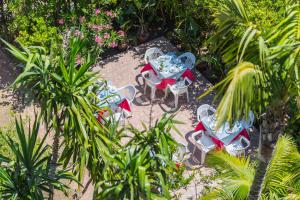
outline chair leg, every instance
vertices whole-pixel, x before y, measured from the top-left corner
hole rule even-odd
[[[165,89],[165,94],[164,99],[166,99],[168,95],[168,88]]]
[[[206,154],[207,153],[201,150],[201,165],[203,165],[205,161]]]
[[[189,102],[189,95],[188,91],[186,92],[187,98],[187,102]]]
[[[146,93],[147,85],[145,81],[144,86],[144,95],[146,95]]]
[[[197,163],[200,161],[198,159],[196,162],[194,154],[196,150],[196,145],[194,145],[194,146],[191,157],[194,162]]]
[[[151,87],[151,99],[152,101],[155,97],[156,89],[155,87]]]
[[[175,108],[177,108],[178,104],[179,95],[174,95],[175,99]]]

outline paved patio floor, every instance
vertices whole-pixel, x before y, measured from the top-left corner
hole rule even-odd
[[[133,124],[137,127],[142,128],[141,123],[142,122],[148,125],[153,125],[157,119],[161,118],[164,113],[172,114],[176,113],[176,119],[184,123],[177,126],[177,127],[183,135],[174,134],[175,139],[184,144],[188,145],[187,137],[197,122],[196,117],[196,111],[199,106],[206,103],[211,105],[213,96],[212,94],[200,100],[196,98],[208,89],[211,85],[200,73],[196,73],[197,80],[189,89],[189,103],[184,95],[179,97],[179,102],[177,110],[174,107],[174,96],[169,93],[167,100],[163,100],[164,94],[163,92],[158,90],[156,93],[156,99],[151,102],[150,99],[150,89],[147,90],[147,94],[143,93],[144,86],[142,78],[140,74],[141,67],[144,65],[144,54],[146,50],[151,47],[156,47],[161,48],[164,52],[173,51],[177,51],[165,38],[161,37],[150,42],[112,57],[102,62],[93,70],[98,71],[103,79],[111,81],[116,87],[121,87],[127,85],[133,85],[137,90],[137,94],[132,107],[132,117],[128,118],[127,123]]]

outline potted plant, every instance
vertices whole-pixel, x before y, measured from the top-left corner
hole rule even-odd
[[[140,43],[147,41],[150,35],[149,30],[147,22],[146,24],[145,15],[146,13],[150,13],[153,14],[152,10],[155,6],[155,2],[144,2],[140,0],[135,0],[134,2],[135,8],[136,6],[136,11],[133,12],[137,18],[139,23],[137,26],[138,27],[137,38]]]

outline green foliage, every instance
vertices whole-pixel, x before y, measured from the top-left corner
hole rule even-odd
[[[177,148],[177,144],[170,133],[174,126],[177,122],[173,120],[174,116],[168,117],[164,116],[151,128],[140,131],[135,128],[131,125],[128,129],[133,135],[130,141],[124,146],[115,146],[114,148],[110,148],[112,144],[107,143],[98,148],[105,165],[101,168],[97,168],[97,188],[95,195],[99,199],[138,199],[140,198],[155,199],[159,198],[164,199],[170,199],[169,189],[177,189],[188,184],[192,177],[184,178],[182,174],[185,168],[182,164],[172,161],[172,156],[175,152]]]
[[[46,22],[44,17],[39,17],[34,14],[30,14],[26,16],[24,16],[20,15],[15,18],[13,22],[9,25],[9,31],[10,31],[17,34],[16,40],[26,46],[37,45],[49,47],[51,43],[52,40],[55,40],[60,37],[58,35],[57,28],[55,27],[50,25]]]
[[[263,183],[262,195],[259,199],[295,199],[299,198],[300,188],[299,186],[300,182],[300,172],[299,167],[300,155],[293,140],[288,136],[281,136],[276,145],[270,162],[267,168],[266,174]],[[247,199],[255,174],[255,163],[249,160],[251,158],[237,158],[221,152],[218,152],[208,157],[208,161],[209,165],[214,166],[219,170],[219,178],[221,178],[222,182],[216,190],[214,190],[199,199],[242,199]]]
[[[255,164],[249,160],[251,158],[237,158],[225,153],[221,152],[215,152],[214,154],[208,157],[208,164],[217,168],[219,172],[218,178],[222,178],[222,182],[219,188],[207,194],[200,199],[210,199],[214,198],[227,199],[247,199],[254,177],[255,173]]]
[[[50,178],[48,173],[49,169],[49,162],[50,158],[48,151],[49,146],[44,144],[46,136],[42,138],[41,142],[37,141],[40,125],[39,118],[37,117],[28,133],[25,133],[22,121],[16,121],[16,130],[19,142],[13,140],[7,136],[2,136],[14,156],[11,156],[0,154],[0,197],[7,199],[18,199],[22,200],[37,199],[44,199],[44,195],[49,192],[49,186],[52,185],[58,190],[65,191],[68,187],[60,181],[65,180],[75,180],[72,175],[66,170],[58,171],[54,179]]]
[[[15,124],[13,123],[9,123],[4,126],[0,128],[0,154],[5,155],[8,157],[11,157],[13,152],[11,152],[9,147],[5,141],[4,137],[2,136],[6,136],[10,138],[14,141],[16,141],[17,137],[16,129],[15,128]]]
[[[221,2],[219,6],[223,8],[216,13],[215,23],[217,26],[217,32],[210,40],[228,66],[235,67],[229,71],[228,76],[218,84],[213,87],[219,89],[218,97],[222,97],[218,112],[218,119],[220,124],[227,120],[231,121],[242,118],[251,109],[260,113],[265,112],[274,117],[272,123],[277,120],[281,123],[286,112],[286,107],[288,103],[299,96],[300,92],[299,79],[299,45],[300,39],[299,34],[299,6],[291,2],[286,12],[286,17],[280,22],[266,33],[261,32],[262,27],[258,27],[255,23],[250,21],[247,8],[240,0],[228,0]],[[245,27],[239,37],[230,31],[240,27]]]

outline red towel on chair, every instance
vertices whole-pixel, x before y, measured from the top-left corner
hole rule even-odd
[[[232,142],[238,139],[242,136],[243,136],[249,140],[250,140],[250,137],[246,129],[245,128],[236,136],[235,136],[231,142]]]
[[[141,73],[142,73],[146,71],[152,70],[153,71],[155,75],[157,75],[153,68],[150,64],[147,64],[142,68]]]
[[[103,119],[103,117],[104,113],[108,111],[109,110],[104,109],[102,111],[101,109],[98,113],[97,119],[100,123]]]
[[[155,87],[158,89],[159,89],[163,90],[167,88],[167,85],[172,85],[176,83],[176,80],[171,78],[164,78],[166,79],[162,79],[161,83],[160,83]]]
[[[189,79],[192,81],[196,81],[195,80],[194,76],[190,69],[186,69],[182,75],[180,76],[183,78],[187,77]]]
[[[195,129],[193,130],[196,132],[201,130],[206,131],[206,129],[201,121],[197,124],[197,125]]]
[[[224,146],[224,143],[216,138],[212,136],[211,137],[212,141],[215,143],[216,147],[217,150],[221,150]]]
[[[127,99],[124,100],[118,105],[119,107],[128,111],[131,112],[130,104],[129,103]]]

